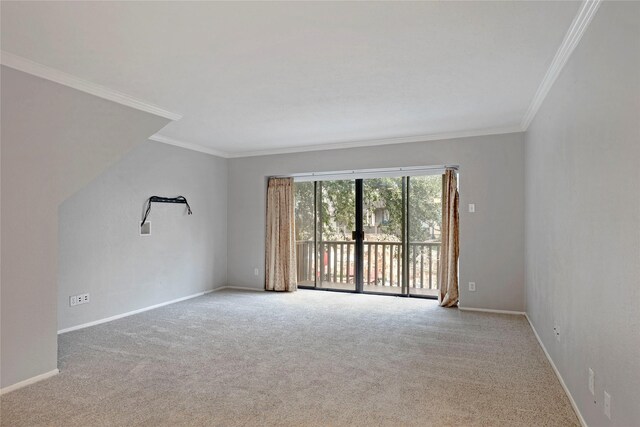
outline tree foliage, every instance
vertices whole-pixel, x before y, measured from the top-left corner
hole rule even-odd
[[[355,182],[351,180],[318,181],[317,191],[319,226],[322,225],[323,240],[350,240],[351,231],[355,229]],[[402,234],[402,178],[385,178],[364,179],[363,192],[363,212],[366,226],[370,218],[375,218],[376,210],[386,210],[385,221],[374,221],[376,235],[380,240],[400,241]],[[441,221],[441,176],[436,176],[409,177],[409,227],[410,241],[424,242],[435,238],[434,230],[438,229]],[[314,182],[302,182],[295,185],[296,240],[312,240],[314,231]]]

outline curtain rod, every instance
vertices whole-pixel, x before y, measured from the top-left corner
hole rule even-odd
[[[425,172],[437,170],[450,169],[458,171],[460,165],[440,165],[436,166],[403,167],[395,168],[387,168],[369,169],[349,170],[320,172],[302,173],[295,173],[293,174],[270,176],[274,178],[301,178],[318,177],[338,175],[343,175],[345,176],[352,175],[375,174],[397,172],[412,172],[412,173],[425,171]]]

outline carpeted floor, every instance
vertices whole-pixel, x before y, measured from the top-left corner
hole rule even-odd
[[[0,397],[1,426],[234,426],[273,425],[296,426],[382,425],[459,426],[558,426],[579,425],[572,408],[524,317],[470,312],[439,308],[434,301],[383,296],[372,296],[304,290],[291,294],[237,291],[221,291],[98,326],[64,334],[59,337],[60,375]]]

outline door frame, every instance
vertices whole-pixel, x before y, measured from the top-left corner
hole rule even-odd
[[[364,237],[363,214],[363,179],[356,179],[355,182],[355,252],[355,276],[354,278],[356,293],[363,293],[364,267]]]

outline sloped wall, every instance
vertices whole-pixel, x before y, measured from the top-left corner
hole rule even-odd
[[[167,119],[104,100],[3,66],[1,70],[1,109],[2,115],[1,144],[1,255],[0,326],[1,330],[0,369],[0,387],[4,387],[56,369],[57,364],[57,300],[58,206],[68,197],[83,187],[130,149],[141,143],[168,123]]]

